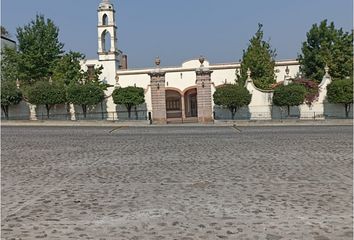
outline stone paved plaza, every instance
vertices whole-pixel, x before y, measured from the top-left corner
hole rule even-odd
[[[353,238],[352,223],[352,127],[329,126],[317,127],[265,127],[241,128],[206,126],[185,126],[121,128],[76,127],[2,127],[1,173],[2,195],[2,239],[124,239],[128,240],[153,239],[159,240],[230,239],[264,239],[268,240],[289,239],[340,240]]]

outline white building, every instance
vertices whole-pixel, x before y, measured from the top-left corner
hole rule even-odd
[[[98,8],[98,23],[97,28],[98,38],[98,59],[82,61],[82,70],[90,68],[103,66],[103,71],[100,77],[102,81],[114,86],[107,90],[105,102],[94,107],[90,112],[103,113],[95,116],[102,116],[102,119],[110,120],[125,119],[127,115],[125,107],[115,105],[111,96],[114,88],[131,86],[142,87],[145,91],[145,99],[146,103],[138,107],[140,119],[145,119],[151,114],[154,123],[162,123],[182,121],[187,122],[212,122],[216,119],[226,119],[230,117],[230,111],[214,104],[212,96],[218,86],[236,81],[236,74],[240,68],[240,63],[225,63],[217,64],[210,62],[202,57],[186,61],[179,66],[171,67],[160,67],[160,59],[155,59],[155,67],[140,69],[127,69],[127,56],[118,50],[117,26],[114,5],[108,0],[102,0]],[[276,119],[282,117],[282,109],[272,106],[273,91],[257,89],[254,85],[250,76],[246,82],[246,87],[253,96],[250,105],[238,111],[236,115],[237,119],[255,119],[259,120]],[[320,86],[320,98],[311,106],[303,105],[291,108],[291,113],[303,119],[320,118],[327,116],[343,117],[345,114],[343,106],[330,104],[326,100],[326,87],[332,81],[327,71]],[[277,82],[284,81],[284,85],[299,73],[299,63],[295,60],[276,61],[275,73]],[[22,104],[12,108],[11,115],[21,115],[21,119],[27,117],[23,114],[29,114],[29,119],[39,119],[44,110],[42,106],[27,105],[25,110]],[[56,105],[52,112],[56,114],[60,114],[69,119],[75,120],[80,119],[81,108],[71,105],[69,110],[63,105]]]
[[[118,50],[117,39],[117,29],[114,5],[108,0],[103,0],[98,9],[98,54],[99,58],[95,60],[88,60],[83,63],[83,68],[102,65],[104,68],[101,78],[108,83],[117,87],[137,86],[145,89],[145,96],[146,104],[140,107],[152,113],[152,118],[157,122],[164,123],[170,120],[175,120],[209,122],[219,115],[223,115],[228,114],[226,110],[214,105],[212,95],[217,87],[226,83],[234,83],[236,80],[236,73],[240,68],[240,63],[227,63],[215,64],[203,59],[194,59],[186,61],[179,66],[171,67],[160,67],[160,60],[156,58],[156,65],[150,68],[140,69],[126,69],[127,63],[127,57]],[[245,114],[245,118],[264,119],[270,119],[274,113],[272,109],[272,91],[265,91],[257,89],[251,81],[247,81],[247,87],[253,96],[252,101],[248,108],[243,110],[239,114]],[[282,61],[277,61],[275,70],[277,83],[296,76],[299,72],[299,63],[295,60],[284,60]],[[117,111],[118,107],[114,104],[112,98],[108,97],[106,105],[106,111],[117,115]],[[114,89],[112,87],[105,95],[110,96]],[[318,114],[324,114],[322,109]]]

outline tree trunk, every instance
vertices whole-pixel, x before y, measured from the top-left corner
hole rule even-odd
[[[70,108],[70,103],[66,103],[66,107],[67,117],[66,115],[67,120],[70,120],[71,119]]]
[[[278,107],[280,108],[280,115],[282,121],[283,118],[283,107],[282,106]]]
[[[134,107],[136,120],[138,120],[138,116],[137,107],[135,105]]]
[[[51,118],[50,117],[49,113],[50,111],[51,106],[48,104],[45,105],[47,112],[47,119]]]
[[[346,118],[349,118],[349,115],[351,104],[345,104],[345,110]]]
[[[131,117],[131,107],[133,107],[129,105],[125,106],[127,107],[128,113],[128,119],[132,118]]]
[[[82,103],[82,107],[84,118],[85,119],[86,119],[87,113],[87,105],[83,104]]]
[[[287,108],[288,112],[288,118],[290,115],[290,106],[288,104]]]
[[[232,116],[232,120],[234,120],[235,115],[237,111],[237,109],[235,108],[230,108],[230,109]]]
[[[9,116],[8,112],[9,106],[7,105],[1,105],[1,107],[5,115],[6,120],[9,120]]]

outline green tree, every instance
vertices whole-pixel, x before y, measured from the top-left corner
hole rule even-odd
[[[18,64],[17,57],[18,57],[15,49],[11,48],[5,47],[2,52],[1,67],[1,78],[2,80],[13,81],[17,80],[18,76]]]
[[[35,20],[31,21],[27,26],[17,28],[18,50],[18,55],[16,59],[18,68],[18,78],[27,83],[31,83],[38,80],[45,80],[52,74],[54,65],[60,57],[63,52],[63,44],[59,42],[58,36],[59,34],[59,30],[50,19],[45,19],[43,15],[37,15]]]
[[[1,83],[1,107],[4,113],[6,119],[9,119],[9,106],[11,105],[15,105],[19,104],[22,99],[22,95],[21,91],[17,88],[16,83],[15,81],[7,81],[3,80]]]
[[[49,119],[50,115],[49,114],[50,110],[54,105],[59,104],[64,104],[66,101],[66,93],[64,85],[60,83],[54,82],[56,83],[51,83],[47,81],[38,81],[36,82],[30,86],[25,87],[25,96],[27,99],[31,104],[40,105],[45,105],[47,112],[47,118]]]
[[[325,73],[324,69],[327,63],[330,69],[329,72],[333,79],[335,80],[353,76],[353,33],[345,32],[341,29],[336,29],[334,23],[327,24],[327,20],[323,20],[319,25],[314,24],[307,34],[307,40],[302,45],[302,54],[299,55],[300,70],[307,78],[314,79],[318,82],[321,81]]]
[[[299,84],[291,83],[291,84],[284,86],[286,85],[281,85],[277,87],[274,91],[273,100],[273,104],[277,106],[282,107],[287,106],[287,111],[289,117],[290,114],[290,107],[293,106],[298,106],[305,102],[306,89],[303,85]]]
[[[89,82],[82,84],[76,83],[70,84],[67,89],[67,96],[68,102],[81,106],[83,111],[84,117],[85,119],[87,115],[87,111],[88,107],[97,105],[99,103],[104,100],[104,92],[102,88],[97,84],[93,82]]]
[[[231,113],[233,120],[237,111],[244,106],[246,106],[250,104],[252,97],[252,96],[246,88],[240,85],[232,84],[226,84],[216,89],[215,93],[213,94],[214,104],[219,105],[229,109]]]
[[[256,87],[263,89],[270,89],[271,84],[275,83],[275,75],[274,71],[275,63],[276,51],[271,49],[270,43],[263,40],[263,35],[262,24],[259,24],[258,29],[255,35],[251,39],[248,47],[246,51],[243,51],[243,57],[241,63],[241,69],[240,76],[238,76],[238,80],[240,84],[244,84],[247,78],[247,70],[250,69],[252,78]]]
[[[53,68],[53,75],[52,77],[54,81],[61,82],[65,85],[65,89],[66,88],[71,84],[78,83],[82,80],[84,76],[84,72],[81,68],[80,60],[81,62],[85,57],[84,55],[78,52],[69,51],[71,52],[67,53],[58,59],[55,64]],[[70,103],[66,103],[67,114],[69,115],[70,113]]]
[[[82,61],[85,57],[82,53],[70,51],[71,52],[67,53],[57,60],[53,68],[53,80],[56,81],[63,81],[65,85],[69,85],[71,83],[76,83],[82,80],[84,76],[84,72],[82,71],[80,61]]]
[[[327,98],[330,103],[339,104],[343,104],[345,108],[346,117],[348,118],[349,116],[349,112],[353,102],[353,78],[349,79],[347,79],[334,81],[330,84],[327,87]]]
[[[114,103],[117,104],[125,105],[128,111],[128,116],[130,120],[131,114],[131,110],[134,106],[136,111],[136,106],[144,103],[145,102],[144,95],[144,90],[143,88],[135,87],[127,87],[125,88],[118,88],[114,90],[112,95]]]

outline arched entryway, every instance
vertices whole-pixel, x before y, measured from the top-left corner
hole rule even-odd
[[[172,118],[182,118],[182,96],[178,91],[174,90],[166,90],[166,117],[171,119]]]
[[[194,122],[198,120],[197,90],[198,89],[194,87],[190,87],[192,88],[187,89],[183,92],[178,89],[174,88],[167,88],[165,92],[166,100],[166,117],[168,122]]]
[[[187,90],[184,94],[185,112],[185,117],[188,118],[193,118],[198,117],[197,98],[197,89],[195,88],[194,88]]]

